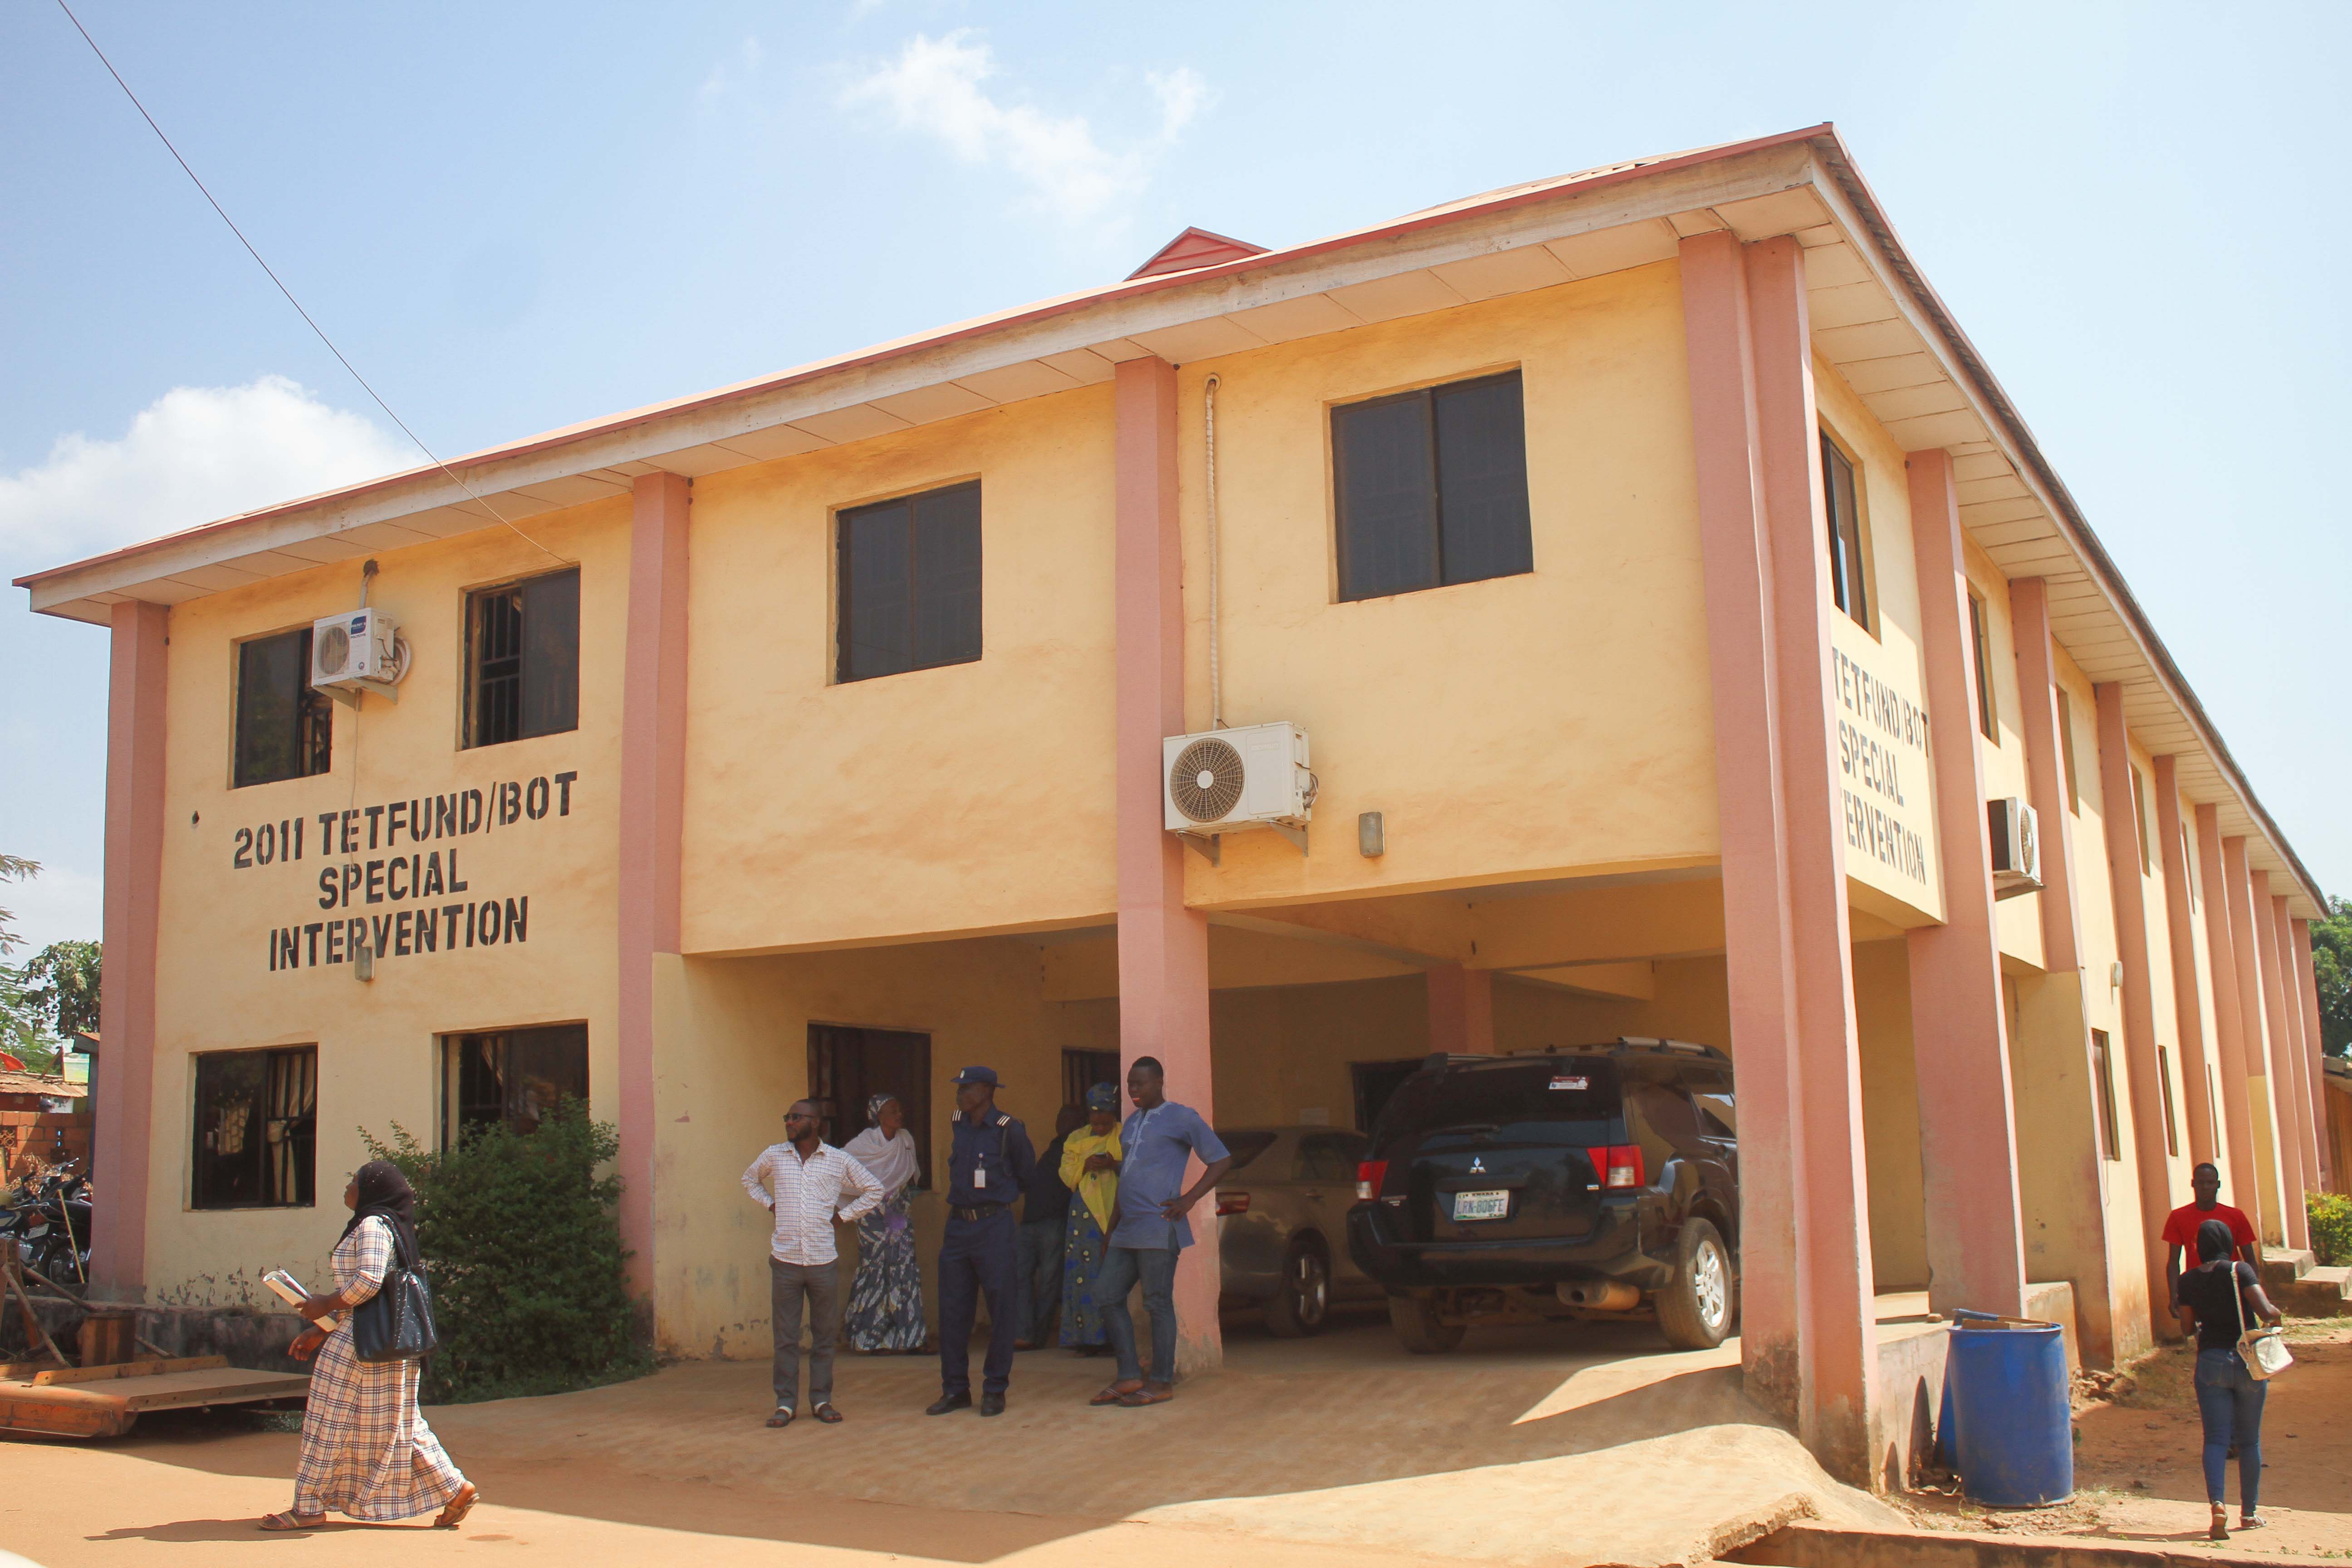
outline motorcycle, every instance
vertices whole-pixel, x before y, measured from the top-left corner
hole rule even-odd
[[[0,1237],[16,1239],[25,1263],[58,1284],[85,1285],[88,1281],[93,1213],[92,1193],[87,1174],[75,1172],[78,1162],[68,1162],[48,1170],[16,1205],[0,1207]]]

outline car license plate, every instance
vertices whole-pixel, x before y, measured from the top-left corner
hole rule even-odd
[[[1454,1194],[1453,1217],[1457,1222],[1507,1217],[1509,1193],[1506,1190],[1475,1192],[1459,1192]]]

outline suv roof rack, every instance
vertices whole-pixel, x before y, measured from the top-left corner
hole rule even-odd
[[[1728,1064],[1729,1056],[1718,1048],[1700,1043],[1649,1037],[1620,1037],[1614,1041],[1602,1044],[1570,1046],[1549,1045],[1518,1048],[1505,1054],[1509,1057],[1521,1057],[1603,1053],[1622,1056],[1630,1051],[1660,1051]],[[1433,1066],[1456,1061],[1495,1059],[1490,1058],[1432,1056],[1428,1064]]]

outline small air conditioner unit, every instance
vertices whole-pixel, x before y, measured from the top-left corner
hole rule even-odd
[[[1287,721],[1164,738],[1163,742],[1163,825],[1215,861],[1216,839],[1223,833],[1263,826],[1277,829],[1304,849],[1317,783],[1310,770],[1307,735]]]
[[[2043,884],[2040,876],[2037,816],[2033,808],[2020,797],[2005,797],[1987,802],[1994,889],[1996,900],[2040,891]]]
[[[355,702],[362,689],[394,698],[394,685],[405,672],[396,626],[383,609],[365,606],[313,622],[310,683],[346,702]]]

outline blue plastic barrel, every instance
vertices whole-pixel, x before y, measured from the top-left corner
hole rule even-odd
[[[1939,1433],[1939,1446],[1952,1458],[1969,1498],[1989,1507],[2032,1507],[2061,1500],[2072,1493],[2074,1459],[2069,1382],[2063,1331],[2058,1324],[1988,1321],[1963,1315],[1950,1329],[1945,1382],[1950,1435]]]

